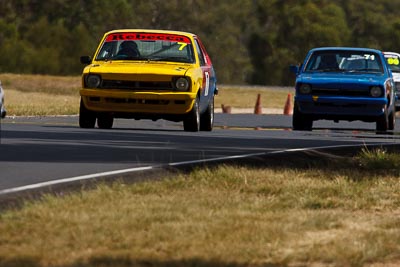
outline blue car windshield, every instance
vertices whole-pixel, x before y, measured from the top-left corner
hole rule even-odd
[[[384,71],[381,60],[379,55],[372,52],[354,51],[344,51],[326,50],[318,51],[312,54],[306,64],[305,69],[306,72],[344,72],[357,73],[362,72],[379,73],[383,73]]]

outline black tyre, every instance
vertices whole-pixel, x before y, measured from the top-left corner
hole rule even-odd
[[[308,116],[302,113],[301,112],[298,107],[298,105],[295,101],[292,119],[292,128],[293,130],[306,131],[311,131],[312,129],[313,124],[313,120]]]
[[[84,104],[82,100],[82,98],[80,102],[79,121],[79,126],[82,128],[93,128],[95,127],[96,119],[96,113],[87,109]]]
[[[389,119],[387,107],[385,107],[384,114],[383,114],[379,117],[378,118],[376,122],[376,131],[381,132],[386,132],[389,128]]]
[[[395,113],[395,109],[393,109],[393,110],[389,116],[389,122],[388,129],[390,130],[394,130],[395,126],[395,120],[396,122]]]
[[[113,118],[112,114],[105,113],[103,114],[99,114],[97,118],[97,122],[98,128],[103,129],[111,129],[113,125],[114,117]]]
[[[202,115],[201,113],[200,122],[200,130],[203,131],[212,131],[214,122],[214,98],[213,96],[209,103],[206,110]]]
[[[186,117],[183,122],[184,130],[185,131],[196,132],[200,130],[200,122],[199,103],[199,98],[197,97],[194,104],[192,109],[186,116]]]

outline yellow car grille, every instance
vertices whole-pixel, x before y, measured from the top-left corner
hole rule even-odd
[[[156,81],[158,82],[146,81],[135,81],[115,80],[103,80],[101,85],[100,88],[107,89],[117,89],[138,90],[172,90],[174,89],[171,82],[164,82]]]

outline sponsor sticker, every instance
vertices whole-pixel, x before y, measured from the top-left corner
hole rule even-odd
[[[209,92],[210,78],[209,72],[207,71],[204,72],[205,82],[205,91],[204,95],[207,96],[208,96]]]
[[[124,40],[129,40],[150,41],[164,41],[177,42],[185,44],[190,44],[190,40],[188,37],[179,35],[172,34],[154,33],[114,33],[107,36],[105,41],[108,42]]]
[[[400,58],[388,58],[387,61],[389,65],[398,65],[400,64],[399,59]]]

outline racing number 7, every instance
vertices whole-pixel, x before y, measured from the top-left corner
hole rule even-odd
[[[205,82],[204,95],[204,96],[208,96],[209,92],[209,82],[210,76],[209,78],[209,73],[210,72],[206,71],[204,73]]]

